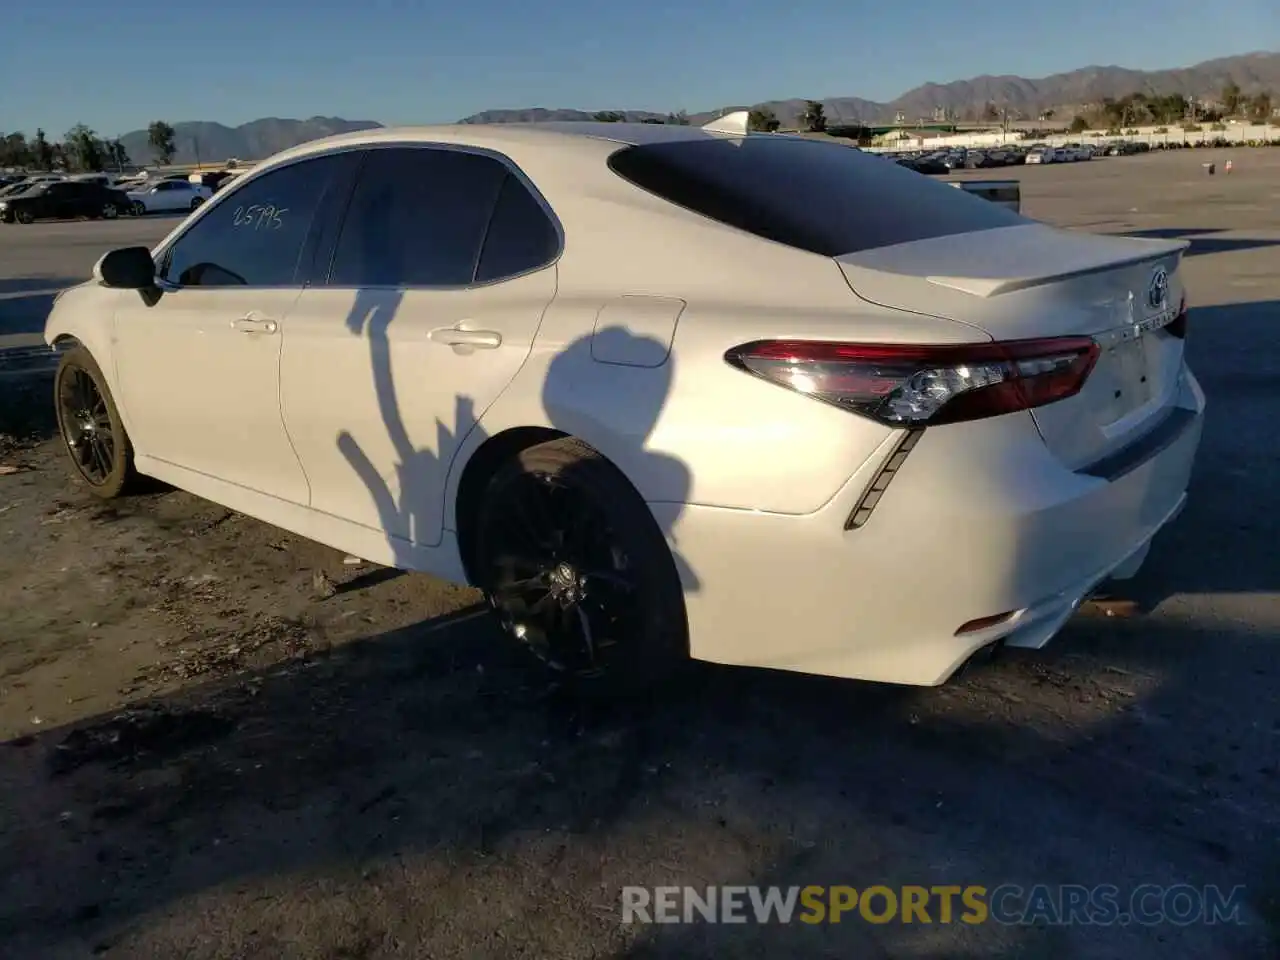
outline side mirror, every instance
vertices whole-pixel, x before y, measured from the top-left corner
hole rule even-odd
[[[102,257],[94,269],[94,276],[99,282],[108,287],[118,289],[148,290],[155,286],[156,268],[151,252],[148,248],[140,246],[113,249]]]

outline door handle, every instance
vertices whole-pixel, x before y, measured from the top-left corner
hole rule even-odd
[[[503,341],[500,332],[489,330],[467,330],[456,326],[433,329],[429,334],[430,339],[435,342],[456,347],[469,347],[483,349],[494,349],[500,346]]]
[[[249,315],[230,322],[232,328],[240,332],[252,334],[274,334],[277,329],[276,321]]]

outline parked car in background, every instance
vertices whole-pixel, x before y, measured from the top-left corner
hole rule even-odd
[[[1062,151],[1058,148],[1046,146],[1034,148],[1028,152],[1026,159],[1026,164],[1046,164],[1050,163],[1063,162],[1064,158]]]
[[[98,184],[63,180],[59,181],[33,183],[29,188],[0,200],[0,220],[25,224],[41,219],[103,218],[114,219],[129,210],[129,199],[124,193]]]
[[[689,658],[907,684],[939,684],[993,644],[1042,647],[1103,580],[1136,573],[1155,534],[1183,508],[1206,402],[1185,358],[1184,240],[1099,236],[1053,227],[861,152],[807,138],[747,133],[745,111],[710,128],[591,122],[362,130],[289,149],[234,183],[155,246],[116,249],[55,303],[43,335],[64,350],[51,399],[74,474],[99,498],[120,496],[141,472],[369,561],[475,584],[512,640],[559,677],[599,691],[660,685]]]
[[[210,191],[216,193],[225,184],[234,178],[236,172],[225,170],[195,173],[189,175],[188,180],[191,183],[208,187]]]
[[[195,184],[186,179],[164,179],[131,188],[128,192],[131,213],[140,216],[148,213],[190,211],[196,209],[212,196],[213,190],[201,184]]]
[[[35,184],[33,181],[22,179],[20,180],[12,181],[0,188],[0,199],[9,196],[13,196],[31,189]]]
[[[73,175],[66,178],[69,182],[88,183],[93,183],[114,189],[123,189],[128,182],[122,176],[98,172]]]

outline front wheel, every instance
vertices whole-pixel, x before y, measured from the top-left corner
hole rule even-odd
[[[133,216],[140,217],[146,214],[147,211],[145,205],[140,201],[134,201],[131,207],[131,212]]]
[[[21,210],[16,213],[16,219],[18,223],[29,225],[34,222],[34,216],[29,210]]]
[[[54,395],[59,431],[76,475],[85,483],[92,494],[104,500],[119,497],[136,485],[137,475],[134,469],[132,447],[101,370],[89,351],[77,345],[62,356],[55,376]]]
[[[583,441],[567,438],[541,444],[521,452],[499,470],[488,486],[473,535],[474,581],[483,589],[503,629],[558,679],[571,683],[579,692],[612,696],[644,691],[673,676],[688,662],[688,631],[682,589],[673,556],[647,505],[619,470]]]

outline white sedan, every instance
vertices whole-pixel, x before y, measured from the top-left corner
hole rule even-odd
[[[134,215],[162,212],[194,211],[212,196],[212,191],[207,186],[195,184],[185,180],[162,180],[147,183],[128,189],[128,194]]]
[[[55,383],[59,423],[76,474],[100,497],[123,495],[142,473],[375,563],[434,574],[482,587],[505,630],[549,667],[595,691],[655,684],[690,658],[916,685],[940,684],[977,653],[1000,644],[1041,647],[1103,579],[1132,576],[1156,533],[1182,510],[1202,427],[1205,397],[1183,358],[1188,319],[1180,265],[1186,242],[1094,236],[1056,229],[862,152],[797,137],[747,134],[732,115],[709,128],[588,123],[365,130],[303,145],[272,158],[219,194],[157,245],[108,252],[91,281],[62,294],[47,321],[46,341],[66,348]]]

